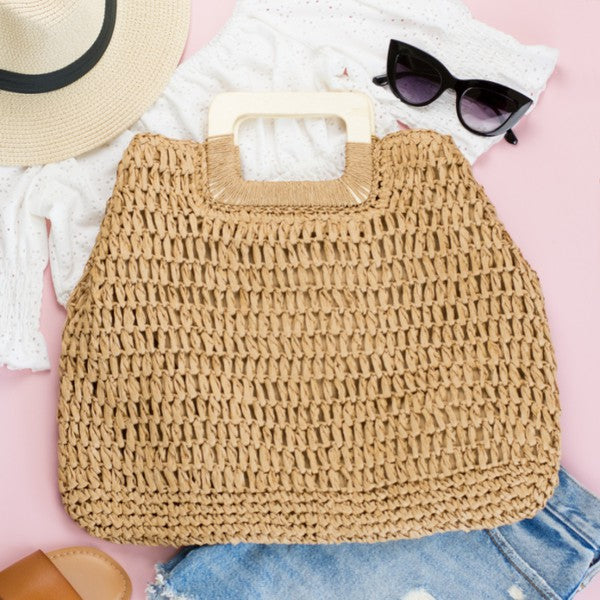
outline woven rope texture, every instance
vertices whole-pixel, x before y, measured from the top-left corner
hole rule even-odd
[[[492,527],[530,517],[544,505],[557,482],[559,454],[559,409],[554,358],[538,279],[505,231],[466,161],[449,138],[430,132],[409,130],[374,141],[368,153],[350,148],[353,163],[370,162],[370,195],[358,205],[351,194],[324,202],[332,184],[314,185],[295,202],[290,190],[304,188],[293,182],[270,202],[273,186],[240,183],[238,170],[222,157],[227,139],[202,144],[142,134],[133,140],[120,165],[116,186],[86,271],[70,299],[61,360],[59,423],[60,490],[69,514],[96,536],[128,543],[179,545],[240,541],[302,543],[388,540],[445,531]],[[363,190],[365,178],[355,171],[342,180]]]

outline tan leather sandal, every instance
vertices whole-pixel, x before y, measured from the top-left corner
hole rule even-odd
[[[46,554],[39,550],[26,557],[0,572],[0,600],[129,600],[131,596],[131,583],[129,577],[119,564],[102,551],[88,547],[71,547],[50,552]]]

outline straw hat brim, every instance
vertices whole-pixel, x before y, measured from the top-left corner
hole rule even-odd
[[[79,155],[108,142],[134,123],[157,98],[166,85],[182,54],[187,36],[190,18],[190,0],[131,0],[118,2],[115,27],[108,47],[99,62],[85,75],[73,83],[55,91],[39,94],[23,94],[0,90],[0,164],[24,166],[54,162]]]

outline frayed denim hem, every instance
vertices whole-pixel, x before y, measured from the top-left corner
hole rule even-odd
[[[165,576],[166,575],[164,565],[156,565],[156,577],[154,582],[147,587],[146,592],[146,599],[149,600],[195,600],[194,599],[186,595],[179,594],[170,587]]]

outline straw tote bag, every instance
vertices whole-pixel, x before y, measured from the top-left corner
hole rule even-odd
[[[235,542],[302,543],[390,540],[447,531],[488,528],[530,517],[543,507],[556,485],[559,456],[559,409],[554,358],[538,279],[510,238],[451,138],[427,131],[405,131],[374,139],[368,98],[358,94],[218,95],[210,110],[208,142],[176,141],[152,134],[134,137],[119,166],[116,185],[85,273],[69,301],[61,361],[59,424],[60,491],[68,513],[95,536],[126,543],[179,545]],[[234,135],[241,118],[256,115],[340,115],[347,124],[346,170],[340,179],[322,182],[257,182],[243,179]]]

